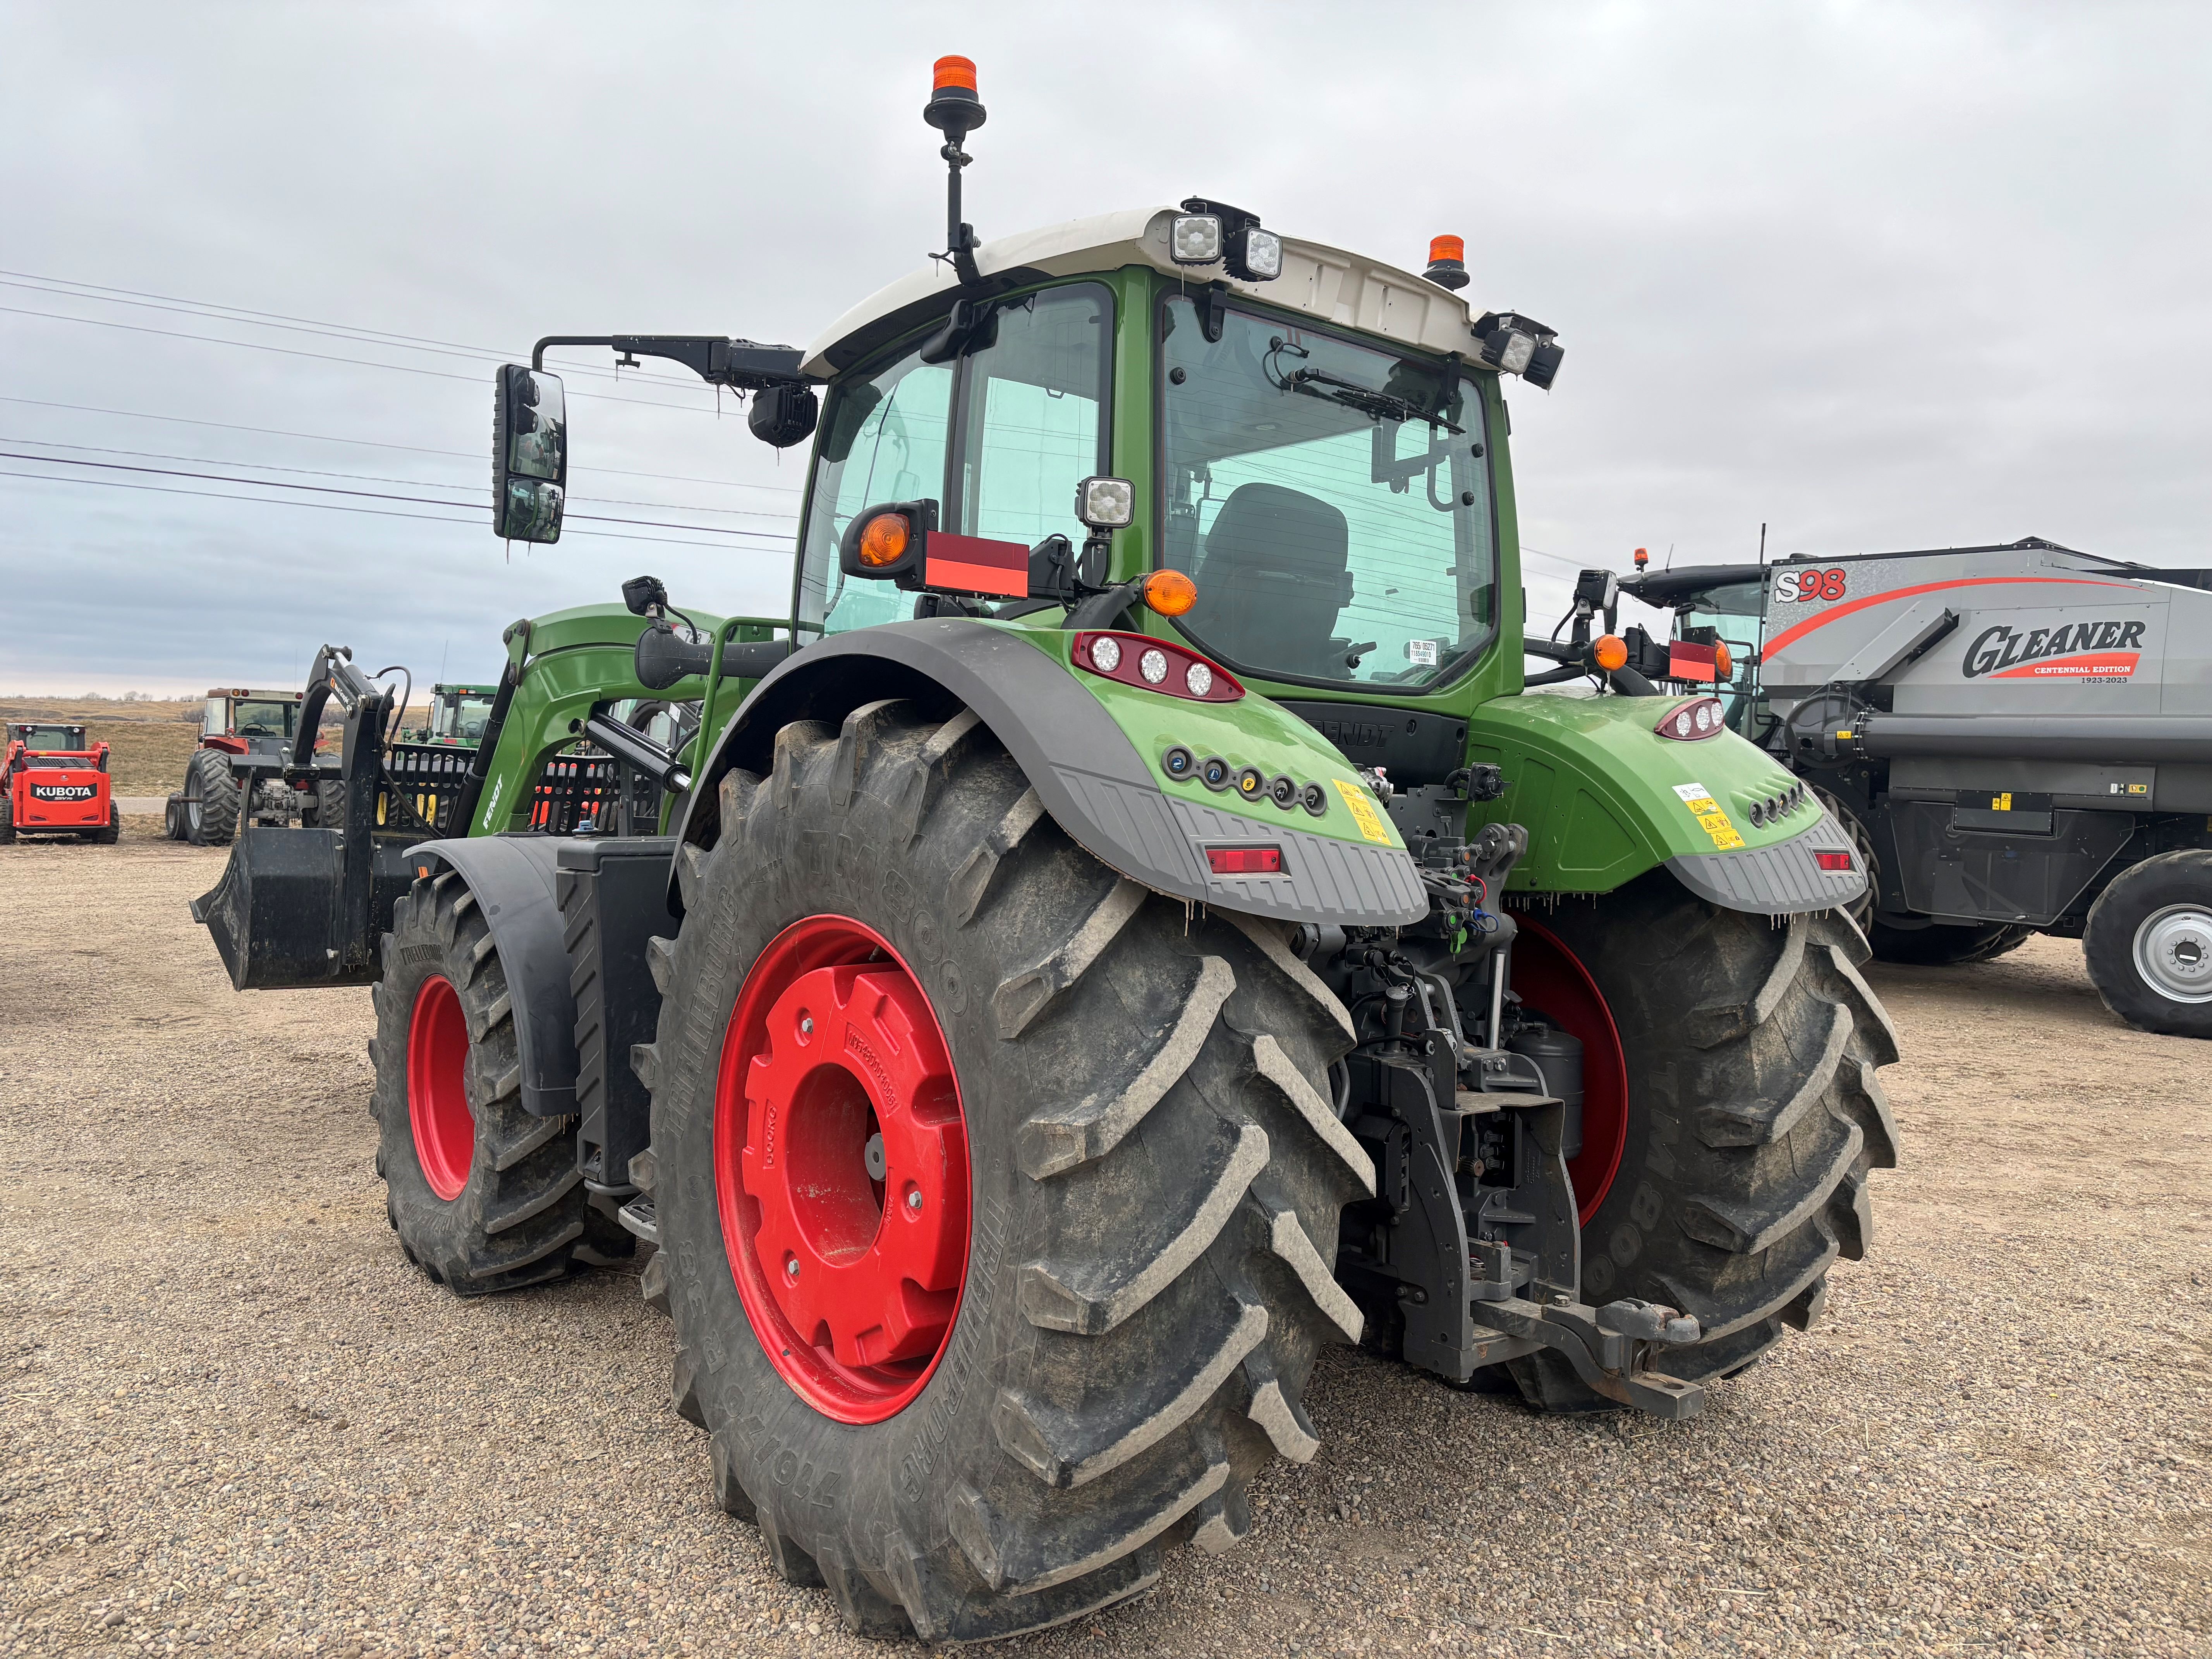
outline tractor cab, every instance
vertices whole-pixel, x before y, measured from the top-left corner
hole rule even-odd
[[[1719,689],[1729,727],[1755,742],[1763,742],[1772,723],[1759,680],[1759,653],[1764,645],[1766,567],[1753,564],[1701,566],[1644,573],[1619,580],[1620,590],[1673,616],[1668,643],[1725,647],[1734,665],[1734,678],[1723,674]]]
[[[105,769],[105,744],[96,751],[88,739],[88,729],[85,726],[38,723],[10,723],[6,729],[11,757],[25,768],[39,769],[70,769],[97,764],[97,769]]]
[[[433,686],[428,725],[414,734],[416,741],[447,746],[475,747],[483,740],[498,690],[497,686],[439,684]]]
[[[290,746],[295,735],[302,694],[297,691],[259,690],[240,688],[213,688],[206,695],[203,720],[203,744],[234,753],[279,755]]]

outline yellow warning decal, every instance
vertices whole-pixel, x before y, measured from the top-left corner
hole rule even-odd
[[[1390,832],[1365,791],[1358,786],[1340,779],[1334,779],[1334,786],[1344,799],[1362,836],[1369,841],[1389,845],[1391,840]]]
[[[1724,811],[1700,782],[1675,785],[1673,789],[1710,838],[1716,850],[1724,851],[1739,849],[1747,845]]]
[[[2004,792],[1996,795],[1991,803],[1991,810],[2004,811],[2012,811],[2012,795],[2010,792]]]

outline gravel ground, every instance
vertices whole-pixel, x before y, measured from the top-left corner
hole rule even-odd
[[[158,824],[112,847],[0,848],[0,1651],[881,1653],[845,1636],[826,1597],[775,1580],[753,1533],[712,1507],[704,1437],[666,1408],[668,1328],[614,1273],[465,1305],[410,1269],[387,1231],[371,1162],[365,990],[234,997],[184,902],[214,882],[224,854],[155,841]],[[1149,1601],[1018,1645],[1038,1654],[1223,1652],[2196,1654],[2212,1652],[2212,1418],[2206,1048],[2122,1029],[2090,992],[2072,943],[2038,939],[1993,965],[1876,975],[1905,1035],[1907,1060],[1889,1073],[1908,1165],[1879,1181],[1876,1255],[1838,1273],[1826,1321],[1715,1395],[1703,1420],[1544,1419],[1354,1353],[1325,1358],[1310,1398],[1325,1449],[1264,1483],[1247,1546],[1221,1559],[1179,1551]]]

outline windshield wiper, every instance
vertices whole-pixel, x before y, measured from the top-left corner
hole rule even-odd
[[[1281,383],[1285,389],[1328,399],[1364,413],[1372,419],[1406,422],[1419,420],[1456,435],[1465,429],[1439,414],[1431,414],[1407,398],[1393,393],[1373,390],[1317,369],[1304,368],[1293,372]]]

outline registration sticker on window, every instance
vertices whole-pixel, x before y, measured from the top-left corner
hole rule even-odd
[[[1415,665],[1434,667],[1439,662],[1439,642],[1432,639],[1414,639],[1406,641],[1405,649],[1407,660]]]
[[[1726,813],[1703,784],[1694,782],[1674,786],[1674,790],[1709,837],[1716,851],[1737,850],[1747,845]]]

